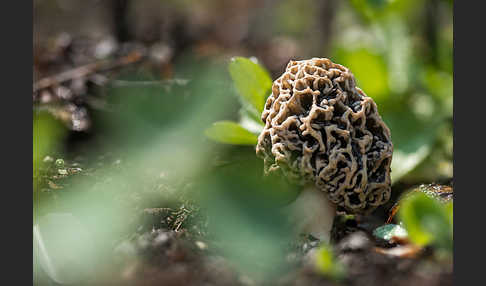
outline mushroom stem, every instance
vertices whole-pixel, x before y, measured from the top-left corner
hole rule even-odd
[[[286,207],[291,221],[296,227],[295,229],[298,234],[304,233],[308,233],[322,241],[328,243],[330,240],[330,235],[336,211],[336,205],[329,201],[325,193],[318,190],[314,185],[308,185],[301,191],[296,200]]]

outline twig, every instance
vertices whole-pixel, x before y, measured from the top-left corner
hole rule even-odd
[[[34,83],[33,88],[34,93],[40,90],[45,89],[58,84],[71,80],[84,77],[90,74],[98,72],[111,70],[119,67],[135,63],[142,59],[142,55],[139,51],[134,51],[127,55],[118,59],[114,60],[104,60],[92,63],[69,70],[52,76],[41,79]]]
[[[121,87],[140,86],[160,86],[173,85],[177,85],[184,86],[185,85],[190,81],[186,79],[170,79],[168,80],[146,81],[136,81],[118,80],[114,80],[111,84],[116,87]]]

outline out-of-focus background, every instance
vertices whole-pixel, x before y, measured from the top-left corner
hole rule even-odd
[[[273,79],[280,75],[290,59],[306,59],[312,57],[327,57],[350,68],[357,78],[359,86],[376,101],[386,121],[392,126],[394,140],[403,157],[417,150],[418,144],[408,142],[420,137],[428,150],[419,150],[416,160],[409,159],[404,166],[395,166],[394,178],[401,178],[418,161],[428,156],[434,167],[420,169],[411,180],[446,178],[452,177],[451,152],[452,84],[452,1],[431,0],[427,1],[380,0],[326,1],[297,0],[269,1],[189,1],[152,0],[136,1],[43,1],[34,1],[34,75],[36,80],[63,70],[70,66],[78,66],[133,49],[142,49],[151,61],[151,69],[142,70],[155,79],[172,79],[182,76],[179,70],[195,70],[205,61],[223,65],[233,56],[254,56],[270,71]],[[82,91],[85,86],[78,81],[76,85]],[[437,149],[435,143],[447,146]]]
[[[293,245],[291,228],[276,209],[292,200],[297,188],[277,178],[262,178],[263,162],[255,156],[254,146],[218,144],[204,136],[204,130],[217,120],[239,120],[241,104],[228,71],[230,59],[236,56],[251,57],[268,70],[273,80],[283,72],[289,60],[325,57],[350,68],[357,79],[357,85],[378,104],[378,110],[390,128],[395,149],[392,166],[393,195],[390,203],[376,212],[376,218],[382,218],[403,191],[419,184],[437,183],[451,184],[453,176],[452,164],[453,54],[452,0],[141,0],[34,0],[33,70],[34,76],[33,108],[34,116],[34,263],[34,272],[41,285],[82,283],[90,276],[98,284],[110,279],[119,283],[151,285],[151,279],[166,285],[201,284],[202,274],[208,285],[251,284],[277,277],[295,265],[288,262],[288,245]],[[196,254],[181,245],[180,236],[195,244]],[[375,284],[385,285],[389,278],[376,274]],[[162,250],[164,255],[152,254],[148,262],[139,258]],[[202,252],[205,258],[195,258]]]

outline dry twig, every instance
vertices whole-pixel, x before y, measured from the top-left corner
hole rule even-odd
[[[86,77],[87,75],[99,72],[108,71],[114,69],[140,61],[143,57],[142,53],[135,51],[125,56],[115,60],[104,60],[92,63],[82,66],[51,76],[43,78],[34,83],[33,88],[34,93],[39,91],[62,83],[71,80],[79,78]]]

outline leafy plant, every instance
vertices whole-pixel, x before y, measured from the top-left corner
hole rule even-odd
[[[231,63],[229,65],[229,71],[232,78],[245,107],[248,109],[254,109],[254,111],[259,113],[263,110],[265,99],[272,85],[272,81],[268,72],[257,63],[249,59],[241,57],[237,57],[232,59]]]
[[[436,200],[427,196],[423,193],[417,193],[405,198],[401,205],[398,215],[408,233],[408,236],[411,242],[419,246],[434,245],[440,249],[452,252],[453,240],[453,207],[452,203],[442,204]]]
[[[394,183],[398,181],[412,171],[431,154],[432,147],[437,135],[438,126],[442,123],[437,121],[427,125],[411,113],[402,111],[391,114],[385,114],[384,119],[391,131],[392,135],[392,140],[394,144],[394,153],[391,167],[392,171],[391,176]],[[431,128],[431,125],[436,128]]]
[[[272,79],[266,69],[250,59],[241,57],[237,57],[232,59],[229,65],[229,71],[239,96],[239,99],[242,106],[240,110],[240,122],[226,121],[221,121],[215,122],[212,126],[205,130],[206,136],[217,142],[228,144],[243,145],[256,145],[257,141],[257,135],[260,131],[263,125],[260,119],[260,115],[263,110],[266,97],[270,92],[272,84]]]
[[[246,129],[241,125],[235,122],[229,121],[219,121],[214,123],[211,127],[205,130],[205,134],[210,138],[216,141],[229,144],[240,144],[257,145],[257,136],[253,133]]]
[[[417,68],[411,60],[413,53],[407,49],[398,49],[392,43],[402,42],[410,47],[410,33],[404,27],[403,21],[395,20],[386,20],[390,27],[378,27],[372,34],[377,40],[383,38],[382,44],[389,45],[385,50],[377,48],[375,44],[358,44],[352,49],[339,46],[335,48],[334,55],[341,64],[348,66],[358,79],[358,83],[377,103],[385,121],[391,129],[394,146],[394,152],[392,164],[392,182],[396,183],[411,174],[435,152],[440,152],[442,147],[435,148],[439,130],[447,125],[446,119],[452,115],[452,90],[448,73],[433,72],[433,69],[420,65]],[[238,145],[256,145],[257,137],[263,126],[260,117],[266,97],[271,91],[272,81],[266,69],[251,59],[238,57],[233,59],[229,65],[229,71],[239,96],[241,105],[239,122],[227,121],[216,122],[205,131],[206,136],[217,142]],[[410,77],[411,70],[419,70],[421,78]],[[420,103],[433,98],[429,105]]]

